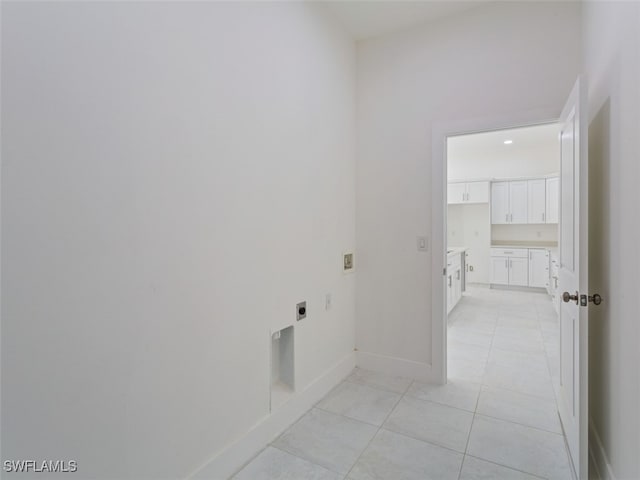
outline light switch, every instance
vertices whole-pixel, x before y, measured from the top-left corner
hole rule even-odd
[[[427,251],[428,249],[428,238],[425,236],[418,236],[417,239],[417,250],[420,251]]]

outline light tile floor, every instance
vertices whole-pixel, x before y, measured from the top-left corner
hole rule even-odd
[[[445,386],[432,385],[404,378],[393,377],[358,369],[232,478],[239,480],[265,480],[280,479],[303,480],[408,480],[537,479],[541,478],[567,480],[571,478],[567,456],[555,405],[555,385],[558,373],[558,319],[547,295],[536,293],[493,290],[480,287],[470,287],[458,306],[451,313],[448,324],[448,358],[449,380]]]

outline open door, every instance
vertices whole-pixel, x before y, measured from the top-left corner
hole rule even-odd
[[[560,259],[559,280],[560,291],[563,292],[560,304],[560,382],[558,396],[558,408],[576,478],[588,479],[588,307],[589,299],[587,290],[588,286],[588,196],[586,86],[583,78],[578,78],[561,115],[560,148],[561,152],[560,235],[559,255]]]

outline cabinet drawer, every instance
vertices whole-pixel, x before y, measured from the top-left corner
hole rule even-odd
[[[520,258],[528,258],[528,249],[524,248],[525,249],[519,248],[491,248],[491,256],[513,257]]]

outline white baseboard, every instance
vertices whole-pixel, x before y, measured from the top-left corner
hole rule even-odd
[[[356,365],[361,368],[391,375],[412,378],[426,382],[437,382],[434,377],[432,365],[401,358],[385,356],[368,352],[356,351]]]
[[[594,424],[591,420],[589,423],[589,454],[598,472],[594,472],[600,480],[617,480],[614,474],[603,445]],[[595,478],[595,476],[590,475],[590,478]]]
[[[296,393],[283,405],[260,421],[244,436],[217,454],[187,478],[195,480],[226,480],[238,470],[249,460],[305,413],[351,373],[355,366],[355,355],[351,353],[346,357],[301,391]]]

